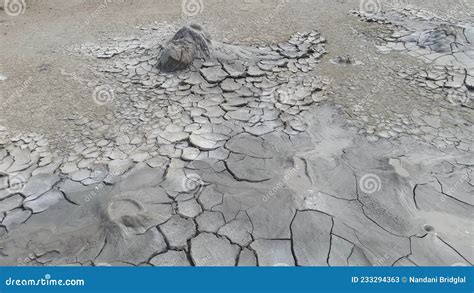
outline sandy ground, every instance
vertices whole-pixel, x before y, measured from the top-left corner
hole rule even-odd
[[[323,32],[328,41],[329,54],[326,60],[338,56],[352,55],[356,58],[373,60],[374,47],[362,41],[354,32],[354,27],[363,27],[368,25],[348,16],[348,11],[359,8],[360,1],[354,0],[329,1],[325,0],[304,0],[286,1],[282,0],[242,1],[219,0],[215,1],[205,0],[200,14],[190,17],[183,14],[180,1],[124,1],[84,1],[76,0],[70,1],[48,0],[50,1],[26,1],[26,9],[24,13],[15,17],[0,13],[0,30],[1,40],[0,73],[8,77],[8,81],[0,83],[0,102],[2,106],[2,123],[12,129],[53,133],[64,129],[62,123],[58,123],[58,119],[72,112],[104,114],[104,109],[96,107],[90,103],[90,90],[68,80],[60,72],[81,75],[86,66],[85,61],[68,55],[63,50],[69,46],[101,40],[106,37],[122,36],[135,33],[138,26],[145,25],[156,22],[183,23],[195,22],[203,25],[215,39],[236,43],[274,43],[286,40],[293,32],[317,29]],[[360,73],[358,69],[325,67],[323,63],[320,70],[334,79],[344,80],[366,74],[365,79],[370,80],[381,74],[371,68],[367,73]],[[403,66],[407,57],[403,56],[390,56]],[[436,3],[436,8],[442,11],[443,3]],[[424,1],[414,1],[410,3],[423,5]],[[407,60],[408,65],[414,60]],[[344,102],[345,97],[338,97]],[[13,95],[18,98],[9,98]],[[445,5],[449,6],[448,0]]]
[[[250,1],[205,0],[201,14],[191,17],[182,14],[181,1],[112,1],[104,3],[100,1],[68,1],[50,0],[48,1],[27,1],[25,13],[15,17],[0,13],[0,30],[1,40],[0,73],[8,77],[8,81],[0,83],[2,114],[2,123],[12,129],[52,133],[63,130],[64,125],[57,120],[71,112],[103,114],[104,110],[89,103],[91,91],[67,80],[61,72],[80,75],[86,65],[86,61],[66,55],[63,50],[69,46],[99,40],[105,37],[122,36],[135,33],[138,26],[145,25],[156,22],[201,23],[218,40],[240,43],[281,42],[297,31],[317,29],[323,32],[328,41],[329,54],[326,60],[336,56],[351,55],[361,59],[373,59],[370,53],[374,53],[374,47],[364,42],[354,34],[354,27],[367,26],[354,18],[348,16],[348,11],[359,8],[359,0],[328,1],[324,0],[302,0],[294,1],[274,0]],[[323,63],[321,72],[335,79],[344,80],[364,74],[347,68],[325,68]],[[381,75],[372,69],[365,78],[369,80]],[[406,57],[390,56],[403,65]],[[22,93],[16,98],[9,98],[17,92]],[[424,1],[413,1],[422,5]]]
[[[276,42],[284,40],[296,31],[302,31],[312,28],[317,28],[325,31],[331,40],[332,36],[343,39],[342,35],[349,30],[348,25],[334,27],[329,20],[344,19],[348,17],[346,13],[354,4],[342,4],[330,1],[300,1],[289,3],[270,1],[250,1],[249,3],[238,1],[205,1],[203,13],[195,17],[184,18],[179,1],[113,1],[102,10],[100,1],[28,1],[25,13],[17,17],[11,17],[1,13],[0,18],[1,45],[0,72],[8,77],[8,82],[0,83],[3,122],[11,129],[52,132],[62,129],[63,125],[58,124],[57,119],[72,111],[101,113],[101,109],[90,104],[90,91],[68,81],[60,74],[62,69],[69,73],[84,70],[83,60],[76,60],[63,53],[63,49],[69,46],[97,40],[104,37],[123,36],[136,31],[136,26],[145,25],[155,22],[182,22],[191,21],[200,23],[207,28],[216,39],[238,42]],[[7,99],[21,87],[21,98]],[[80,27],[86,20],[91,22],[85,29]]]

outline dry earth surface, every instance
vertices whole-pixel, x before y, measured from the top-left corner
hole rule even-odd
[[[416,0],[306,0],[254,0],[112,1],[6,0],[0,12],[0,265],[21,265],[290,266],[411,266],[472,265],[474,261],[473,97],[474,91],[474,1],[468,0],[428,1]],[[165,72],[157,66],[175,33],[183,27],[198,32],[210,49],[209,56],[194,56],[190,66],[177,72]]]

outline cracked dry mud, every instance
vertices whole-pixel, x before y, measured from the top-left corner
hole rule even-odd
[[[350,57],[326,58],[329,46],[323,31],[296,32],[287,42],[273,44],[239,45],[207,39],[210,54],[191,54],[187,50],[164,71],[159,69],[160,58],[171,45],[167,41],[182,27],[177,24],[155,24],[130,37],[110,38],[98,43],[85,43],[67,48],[72,57],[92,60],[89,75],[79,79],[95,92],[95,99],[109,109],[106,116],[90,118],[73,113],[66,118],[75,125],[60,137],[0,129],[0,248],[2,265],[293,266],[404,266],[473,265],[474,155],[473,156],[474,26],[423,16],[417,9],[394,10],[374,16],[355,11],[352,16],[370,24],[357,31],[358,37],[377,48],[383,56],[392,54],[405,55],[420,60],[419,64],[399,69],[396,64],[382,66],[387,76],[381,77],[384,92],[398,91],[392,98],[414,100],[411,109],[385,116],[370,108],[370,93],[379,89],[361,80],[334,80],[315,69],[318,63],[325,62],[334,67],[373,67]],[[358,104],[339,104],[336,96],[356,97]],[[202,28],[194,24],[186,29],[204,33]]]

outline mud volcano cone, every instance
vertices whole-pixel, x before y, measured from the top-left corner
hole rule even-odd
[[[185,69],[190,66],[195,58],[209,59],[211,52],[211,42],[209,36],[202,28],[202,27],[196,24],[192,24],[192,25],[181,28],[167,44],[163,48],[159,57],[158,66],[160,70],[167,72],[172,72]]]

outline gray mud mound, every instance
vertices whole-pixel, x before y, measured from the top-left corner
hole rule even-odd
[[[167,72],[172,72],[184,69],[191,65],[195,58],[200,58],[209,59],[211,55],[212,45],[208,37],[199,25],[192,25],[190,26],[186,26],[179,30],[175,35],[163,49],[159,58],[158,66],[160,70]]]
[[[419,80],[428,88],[444,95],[451,104],[456,104],[473,109],[472,103],[474,96],[473,86],[474,70],[474,27],[472,23],[463,23],[427,15],[420,11],[400,8],[372,15],[356,13],[362,20],[370,22],[382,22],[389,29],[377,36],[377,47],[382,53],[400,52],[419,59],[433,66],[426,72],[419,73]]]

